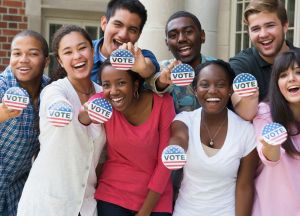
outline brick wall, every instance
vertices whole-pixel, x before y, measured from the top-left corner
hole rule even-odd
[[[21,31],[22,30],[27,29],[27,18],[25,15],[25,0],[0,0],[0,72],[2,72],[9,63],[10,48],[10,44],[14,35]]]

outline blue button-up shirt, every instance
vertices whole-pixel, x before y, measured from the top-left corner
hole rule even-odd
[[[35,110],[31,97],[30,99],[30,104],[23,110],[21,115],[19,116],[0,123],[0,133],[1,137],[0,140],[0,216],[3,211],[5,204],[9,216],[16,215],[18,202],[20,198],[23,188],[32,164],[32,159],[39,149],[38,134],[39,136],[38,117],[38,110]],[[0,101],[1,101],[7,89],[11,87],[21,87],[9,67],[7,67],[4,72],[0,73]],[[47,85],[49,80],[46,76],[43,76],[41,82],[41,89]]]
[[[94,51],[94,63],[91,75],[91,80],[99,84],[100,83],[99,74],[99,69],[103,61],[104,62],[106,59],[107,58],[100,53],[100,48],[103,43],[103,38],[96,40],[93,41]],[[142,52],[143,56],[149,58],[154,65],[156,69],[156,72],[159,72],[160,68],[159,64],[156,58],[152,52],[148,50],[144,50],[143,48]]]

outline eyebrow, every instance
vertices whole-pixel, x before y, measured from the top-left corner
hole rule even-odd
[[[88,43],[84,41],[82,42],[81,42],[75,46],[85,45]],[[72,48],[69,46],[64,48],[63,47],[62,51]]]

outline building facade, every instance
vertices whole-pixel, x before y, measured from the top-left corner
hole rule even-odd
[[[242,22],[242,14],[244,9],[250,0],[145,0],[141,0],[148,11],[148,19],[140,39],[137,46],[153,51],[159,60],[170,58],[171,54],[168,50],[165,44],[165,25],[169,16],[176,11],[181,10],[186,10],[195,14],[199,19],[206,33],[206,41],[202,48],[203,54],[214,56],[226,60],[242,49],[251,46],[247,33],[247,29]],[[54,33],[60,26],[67,23],[80,25],[86,29],[94,39],[100,37],[102,34],[100,27],[100,17],[104,14],[108,0],[0,0],[0,72],[9,64],[9,53],[11,38],[18,32],[27,28],[41,32],[50,44]],[[288,13],[290,26],[287,36],[296,46],[300,46],[300,7],[300,0],[284,0]]]

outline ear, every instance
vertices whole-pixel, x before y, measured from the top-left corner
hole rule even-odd
[[[140,85],[139,80],[135,80],[134,83],[134,92],[138,91],[139,87],[139,83]]]
[[[289,24],[288,22],[287,22],[283,24],[283,28],[285,35],[287,33]]]
[[[64,67],[61,60],[59,59],[61,58],[56,58],[57,62],[59,63],[62,68],[64,68]]]
[[[105,31],[108,21],[106,16],[101,16],[100,21],[100,26],[103,32],[105,32]]]
[[[168,48],[169,51],[170,49],[168,45],[168,41],[166,36],[165,41],[165,43]]]
[[[203,45],[205,42],[205,31],[203,30],[201,30],[200,35],[200,40]]]
[[[45,58],[45,67],[44,65],[45,68],[49,66],[50,62],[50,56],[49,56]]]

